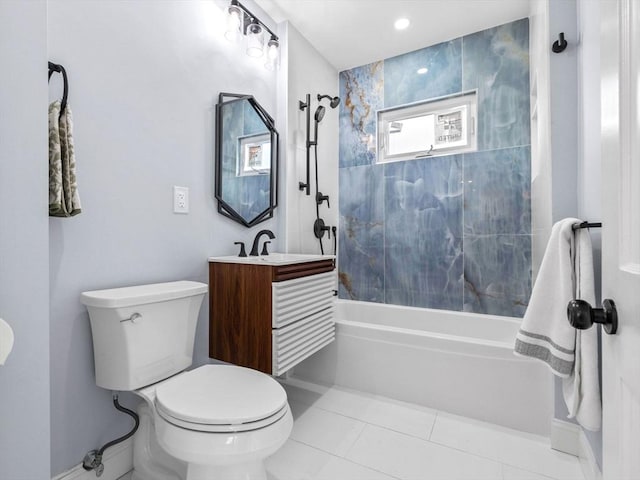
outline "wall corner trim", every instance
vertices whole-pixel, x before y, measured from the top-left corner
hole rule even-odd
[[[133,469],[133,439],[130,438],[118,445],[113,446],[105,452],[103,459],[104,469],[102,476],[96,477],[95,471],[88,471],[83,468],[82,463],[77,465],[71,469],[52,478],[52,480],[95,480],[99,477],[99,480],[116,480],[118,479]]]
[[[581,467],[586,480],[602,480],[602,473],[596,459],[591,446],[584,431],[581,428],[579,439],[580,455],[579,455]]]
[[[579,457],[581,468],[586,480],[602,480],[602,474],[596,460],[595,456],[584,431],[579,425],[553,418],[551,428],[551,435],[550,440],[552,449],[556,450]]]

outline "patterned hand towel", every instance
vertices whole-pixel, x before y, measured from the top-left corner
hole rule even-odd
[[[528,307],[517,335],[514,352],[518,355],[527,356],[544,362],[556,376],[563,378],[563,391],[569,412],[569,418],[575,418],[588,430],[600,429],[601,407],[597,365],[597,329],[578,331],[569,324],[567,317],[567,306],[570,300],[580,298],[595,306],[595,294],[591,240],[588,231],[584,229],[573,231],[571,226],[582,221],[574,218],[568,218],[556,223],[553,227]]]
[[[73,126],[71,110],[68,104],[61,116],[60,113],[61,101],[54,101],[49,107],[49,216],[66,217],[77,215],[81,212],[81,208],[76,179],[76,166],[72,130]]]

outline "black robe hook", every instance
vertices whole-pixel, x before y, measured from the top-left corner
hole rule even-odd
[[[68,93],[68,81],[66,71],[62,65],[56,64],[48,61],[48,79],[49,81],[54,71],[62,74],[63,78],[63,96],[61,101],[60,116],[63,114],[67,105]]]
[[[560,32],[558,40],[553,43],[552,47],[552,51],[555,53],[559,53],[563,52],[566,48],[568,44],[564,36],[564,32]]]

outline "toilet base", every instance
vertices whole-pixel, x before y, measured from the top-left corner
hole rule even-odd
[[[153,414],[146,402],[141,402],[137,409],[138,414],[140,418],[140,425],[134,437],[133,452],[133,460],[134,468],[131,480],[185,480],[187,473],[187,464],[169,455],[158,443],[155,434]]]

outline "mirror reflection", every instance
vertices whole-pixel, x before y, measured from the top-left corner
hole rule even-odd
[[[216,108],[216,197],[218,201],[218,212],[248,227],[273,217],[273,211],[276,206],[277,189],[278,134],[275,129],[273,119],[252,96],[226,93],[221,93]]]

